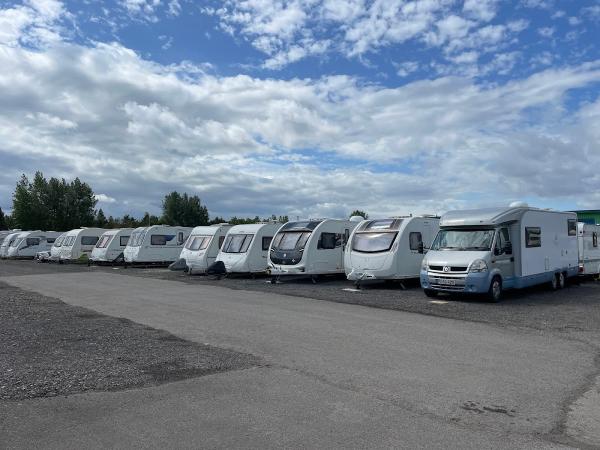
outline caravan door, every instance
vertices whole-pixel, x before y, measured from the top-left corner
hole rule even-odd
[[[507,280],[510,284],[515,276],[514,262],[515,260],[508,227],[503,227],[496,231],[496,236],[492,259],[491,258],[492,268],[498,268],[501,274],[505,287],[511,287],[506,285]]]

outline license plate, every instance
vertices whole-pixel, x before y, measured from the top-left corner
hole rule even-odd
[[[455,280],[449,279],[440,279],[438,280],[439,284],[444,285],[449,285],[453,286],[456,284]]]

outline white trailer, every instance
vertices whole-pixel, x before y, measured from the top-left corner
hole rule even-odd
[[[21,232],[8,249],[7,257],[17,259],[33,259],[37,253],[49,251],[57,238],[63,233],[60,232],[44,231]]]
[[[344,273],[344,254],[345,244],[349,241],[350,234],[362,218],[355,220],[325,219],[310,219],[305,221],[289,222],[280,227],[271,244],[269,252],[269,273],[275,277],[288,275],[305,276],[312,276]]]
[[[600,234],[600,225],[593,225],[580,222],[579,221],[578,226],[579,267],[579,274],[583,276],[600,274],[600,247],[598,241]]]
[[[9,235],[10,235],[16,232],[22,231],[23,230],[15,229],[13,230],[0,230],[0,248],[1,248],[5,238]]]
[[[58,237],[55,241],[49,252],[48,258],[42,251],[36,259],[43,261],[59,261],[60,257],[60,252],[62,245],[63,241],[66,239],[68,232],[65,232]]]
[[[0,246],[0,258],[4,259],[6,258],[8,254],[8,250],[10,246],[13,242],[19,235],[23,231],[19,230],[13,230],[13,231],[6,235]]]
[[[419,278],[421,264],[425,250],[429,248],[439,229],[439,218],[434,216],[407,216],[373,220],[365,220],[356,227],[352,233],[345,252],[345,270],[348,280],[354,281],[358,285],[361,281],[380,280],[399,280],[415,278]]]
[[[179,257],[185,262],[189,274],[197,273],[205,273],[210,266],[215,262],[226,236],[232,225],[225,223],[208,226],[198,226],[193,229],[182,250]]]
[[[121,229],[112,229],[104,232],[101,236],[91,254],[90,261],[97,263],[103,263],[124,262],[124,252],[134,228],[123,228]]]
[[[171,263],[178,259],[184,244],[190,235],[192,228],[166,225],[156,225],[147,227],[139,227],[134,229],[124,251],[125,264],[166,264]]]
[[[76,261],[87,261],[91,254],[100,237],[106,230],[99,228],[79,228],[67,232],[59,250],[59,262]]]
[[[438,292],[487,293],[490,301],[499,301],[503,290],[530,286],[547,282],[555,289],[563,287],[567,278],[577,275],[578,267],[577,217],[575,213],[539,209],[517,204],[510,207],[448,212],[440,219],[440,229],[429,251],[423,259],[421,271],[421,284],[427,296],[435,296]]]
[[[228,273],[245,273],[247,274],[266,273],[268,268],[269,247],[275,234],[281,226],[281,223],[268,223],[246,224],[233,226],[228,232],[216,260],[223,262]]]

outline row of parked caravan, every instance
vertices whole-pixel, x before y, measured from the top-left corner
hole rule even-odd
[[[575,213],[544,210],[517,204],[509,207],[449,212],[440,218],[435,216],[411,216],[369,220],[354,216],[350,220],[314,219],[283,224],[273,222],[242,225],[221,224],[191,228],[161,225],[128,229],[107,230],[94,228],[82,228],[62,234],[50,232],[15,232],[6,236],[0,250],[1,257],[30,257],[59,262],[81,260],[97,263],[150,264],[171,264],[171,268],[187,270],[191,274],[212,273],[265,273],[277,278],[287,276],[314,276],[345,273],[348,279],[358,284],[374,280],[396,280],[419,278],[427,296],[434,296],[441,292],[484,293],[497,302],[503,290],[550,282],[554,288],[561,288],[569,276],[600,274],[599,226],[578,223]]]

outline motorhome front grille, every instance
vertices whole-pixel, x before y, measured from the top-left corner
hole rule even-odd
[[[449,269],[450,272],[465,272],[467,271],[467,267],[463,266],[450,266]],[[433,271],[444,272],[444,266],[433,265],[429,265],[429,269]]]

